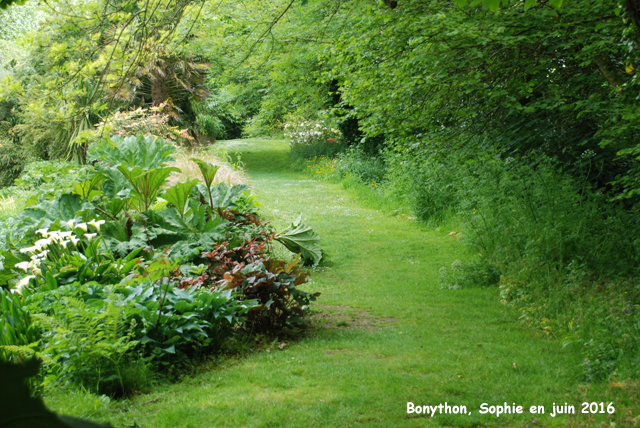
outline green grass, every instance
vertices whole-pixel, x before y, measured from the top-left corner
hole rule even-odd
[[[519,426],[594,425],[588,415],[549,417],[552,403],[573,403],[579,413],[581,401],[614,401],[618,426],[639,414],[633,391],[581,384],[578,356],[558,342],[518,323],[517,316],[499,303],[496,288],[439,289],[438,269],[468,257],[459,242],[444,230],[422,227],[403,216],[388,216],[359,202],[354,191],[345,190],[342,185],[318,181],[290,170],[287,144],[280,140],[239,140],[225,143],[230,152],[241,150],[254,190],[263,205],[263,214],[280,229],[300,214],[320,235],[329,260],[315,272],[307,290],[320,291],[316,327],[301,339],[244,353],[237,357],[223,357],[176,383],[161,383],[149,392],[117,403],[80,393],[58,392],[44,397],[50,409],[128,427],[135,422],[141,427],[333,427],[356,426],[397,427],[448,426]],[[407,403],[466,405],[472,415],[406,415]],[[526,409],[523,415],[490,416],[478,414],[481,403],[496,405],[506,402],[521,405]],[[530,415],[527,408],[533,405],[545,405],[547,415]],[[597,415],[596,420],[609,420],[609,415]]]

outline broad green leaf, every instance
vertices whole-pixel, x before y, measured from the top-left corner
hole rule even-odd
[[[198,180],[190,180],[190,181],[179,183],[168,189],[165,194],[164,197],[168,202],[175,206],[181,218],[185,213],[185,208],[187,207],[189,199],[189,194],[191,190],[198,182]]]
[[[323,252],[318,245],[320,239],[316,233],[311,228],[302,222],[301,216],[283,231],[276,234],[275,239],[284,245],[288,249],[294,253],[300,253],[306,264],[311,264],[316,265],[322,260]]]
[[[109,250],[117,254],[121,257],[127,257],[131,252],[147,245],[145,233],[139,226],[133,225],[130,227],[129,219],[125,217],[122,220],[106,222],[101,228],[101,232],[109,248]]]
[[[200,170],[203,177],[203,181],[204,181],[207,188],[209,188],[213,182],[216,174],[220,167],[215,165],[210,164],[202,160],[195,158],[190,158],[191,161],[195,162],[198,166]]]
[[[139,167],[129,168],[123,163],[116,168],[126,177],[133,187],[133,191],[131,192],[131,196],[138,199],[138,208],[141,210],[147,210],[151,205],[155,199],[158,192],[172,172],[179,172],[179,168],[171,167],[159,168],[146,170]]]
[[[106,178],[105,174],[99,173],[95,175],[91,180],[87,180],[81,183],[74,183],[74,193],[80,195],[82,199],[90,200],[101,192],[97,192],[100,187],[100,185]]]
[[[104,140],[92,144],[89,153],[89,158],[93,160],[99,160],[108,165],[117,166],[125,163],[129,168],[138,167],[144,169],[158,168],[164,166],[165,163],[175,160],[172,156],[176,151],[172,143],[162,139],[152,136],[147,136],[139,135],[137,136],[128,136],[124,138],[117,136],[112,137],[111,140]]]
[[[201,184],[197,185],[197,189],[203,196],[208,197],[210,193],[212,206],[214,208],[219,207],[223,209],[234,209],[237,207],[233,202],[244,195],[242,194],[248,190],[248,186],[244,185],[234,185],[230,186],[225,183],[221,183],[212,186],[207,190],[205,186]]]

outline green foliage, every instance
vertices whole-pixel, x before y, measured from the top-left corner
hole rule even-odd
[[[252,198],[248,195],[248,185],[235,185],[231,186],[225,183],[219,183],[204,190],[202,185],[198,185],[197,188],[203,196],[207,194],[210,196],[210,205],[212,208],[216,208],[236,210],[241,206],[245,206],[247,208],[247,212],[254,213],[257,206],[252,202]]]
[[[286,327],[305,327],[309,325],[303,317],[309,312],[308,306],[320,293],[307,293],[297,287],[307,280],[307,274],[301,272],[297,266],[300,254],[291,262],[270,259],[266,252],[266,244],[272,239],[268,237],[262,242],[255,238],[245,242],[237,247],[229,249],[229,241],[216,246],[214,250],[203,255],[210,262],[207,271],[213,287],[219,287],[221,283],[224,290],[232,290],[238,293],[243,301],[256,302],[248,314],[248,327],[253,331],[268,334]]]
[[[201,133],[215,140],[240,138],[244,127],[248,120],[257,110],[259,106],[260,94],[255,88],[242,85],[230,85],[220,89],[218,79],[210,79],[207,85],[210,93],[207,99],[195,105],[196,121]]]
[[[33,324],[30,313],[24,309],[21,299],[17,295],[13,295],[10,291],[0,288],[0,308],[2,311],[0,314],[0,360],[5,361],[9,360],[12,354],[7,347],[11,346],[24,347],[37,342],[40,338],[40,330]]]
[[[1,68],[9,70],[11,80],[0,83],[0,103],[11,102],[11,121],[0,118],[3,125],[0,131],[0,141],[6,142],[0,150],[0,159],[4,158],[6,166],[12,169],[4,175],[15,174],[28,160],[70,158],[84,164],[87,149],[96,137],[116,133],[150,133],[188,144],[194,136],[175,127],[182,119],[194,119],[191,103],[202,100],[208,93],[203,86],[206,64],[193,61],[192,56],[179,52],[187,39],[190,25],[180,26],[181,19],[195,12],[191,0],[175,4],[160,1],[151,5],[132,0],[116,7],[108,2],[98,0],[77,6],[62,2],[46,9],[47,13],[32,13],[33,24],[17,31],[16,35],[10,35],[22,49],[13,49],[0,58]],[[23,15],[12,13],[12,21],[20,19]],[[126,111],[132,107],[138,108],[131,112]],[[9,32],[16,33],[8,24]]]
[[[165,199],[175,207],[179,214],[182,219],[184,219],[185,209],[187,206],[189,199],[189,195],[192,188],[197,184],[198,180],[189,180],[189,181],[178,183],[172,187],[168,189],[164,195],[163,195]]]
[[[316,266],[323,258],[323,253],[318,244],[320,239],[316,233],[308,226],[302,222],[302,216],[301,216],[284,230],[275,235],[274,239],[281,243],[288,249],[294,253],[300,253],[306,265],[307,264]]]
[[[146,356],[152,363],[169,368],[180,362],[184,363],[189,359],[220,350],[223,344],[232,334],[232,327],[242,320],[241,316],[252,306],[252,302],[239,303],[233,297],[231,292],[213,292],[197,287],[185,289],[178,288],[176,284],[166,279],[155,283],[143,282],[129,286],[123,292],[127,295],[126,301],[130,308],[129,316],[136,321],[133,329],[134,335],[143,345],[142,355]]]
[[[338,160],[334,166],[333,175],[339,178],[342,178],[350,175],[367,184],[378,184],[383,181],[386,173],[386,165],[383,157],[373,157],[366,154],[363,150],[361,146],[353,146],[348,148],[345,152],[338,155]]]
[[[206,163],[207,162],[194,158],[189,159],[197,164],[201,173],[203,177],[204,182],[208,190],[214,180],[215,176],[217,172],[220,167]]]
[[[140,211],[147,211],[155,201],[158,193],[165,183],[167,179],[172,172],[179,172],[180,169],[172,167],[145,169],[138,167],[127,167],[124,162],[116,168],[120,171],[131,184],[133,188],[131,192],[131,198],[134,202],[134,206]]]
[[[132,363],[126,356],[139,342],[132,340],[133,334],[126,334],[125,309],[122,300],[111,290],[110,294],[105,298],[88,303],[62,293],[56,293],[59,298],[52,302],[48,311],[51,315],[47,317],[41,316],[37,319],[44,332],[43,336],[50,373],[45,379],[45,385],[59,382],[70,381],[87,389],[102,394],[124,394],[143,385],[126,385],[123,373],[125,366]]]
[[[480,2],[471,1],[467,0],[455,0],[454,3],[456,6],[463,7],[471,4],[475,6],[478,4],[482,4],[482,7],[491,11],[494,12],[498,10],[502,7],[508,7],[513,3],[507,0],[483,0]],[[538,0],[527,0],[524,5],[525,11],[538,4]],[[563,0],[552,0],[547,3],[551,6],[560,8],[563,4]]]
[[[474,162],[466,167],[458,167],[458,193],[469,243],[487,259],[494,259],[498,263],[513,263],[523,259],[543,261],[551,269],[565,266],[574,259],[587,267],[602,274],[633,275],[640,242],[629,230],[636,221],[634,211],[626,211],[622,205],[607,202],[601,190],[592,188],[587,181],[580,182],[561,173],[553,163],[538,155],[520,161],[497,158]]]
[[[74,188],[74,184],[93,179],[95,172],[94,168],[87,166],[80,166],[71,162],[55,161],[38,161],[27,164],[21,172],[20,176],[14,181],[14,187],[8,190],[8,192],[14,192],[19,190],[28,191],[37,191],[42,194],[48,196],[59,195],[61,191],[70,190]]]
[[[140,107],[126,111],[117,111],[112,114],[96,125],[95,135],[101,136],[110,135],[117,135],[121,137],[128,135],[143,135],[147,136],[152,135],[164,140],[177,142],[182,145],[189,146],[194,138],[189,135],[188,130],[171,125],[171,116],[165,111],[166,103],[163,103],[158,106],[147,108]]]
[[[131,135],[126,137],[114,136],[109,140],[102,140],[92,144],[89,154],[91,160],[99,160],[103,163],[109,166],[117,167],[124,163],[126,167],[131,168],[150,169],[162,167],[165,163],[174,161],[175,160],[172,156],[176,151],[175,147],[169,142],[163,139],[157,137],[138,134],[137,136]]]

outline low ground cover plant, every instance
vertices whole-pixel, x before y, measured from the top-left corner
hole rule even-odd
[[[44,361],[40,380],[43,387],[70,383],[101,394],[120,395],[142,388],[156,372],[176,372],[188,362],[221,350],[227,341],[237,335],[256,333],[274,335],[286,329],[304,327],[309,305],[318,295],[300,290],[307,277],[298,265],[318,263],[322,257],[317,235],[301,221],[278,233],[259,216],[258,204],[246,185],[231,185],[214,181],[218,167],[194,158],[203,179],[191,179],[166,186],[167,178],[179,169],[168,166],[176,151],[170,142],[155,137],[139,135],[113,138],[92,144],[87,157],[96,163],[71,174],[75,182],[32,173],[29,167],[20,182],[35,188],[27,208],[9,221],[0,241],[0,302],[0,357],[6,360],[19,360],[36,356]],[[271,248],[275,240],[299,255],[290,262],[271,258]],[[69,171],[66,164],[53,169]],[[39,181],[47,185],[37,192]]]

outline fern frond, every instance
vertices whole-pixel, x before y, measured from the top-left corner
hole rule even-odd
[[[18,357],[21,359],[29,359],[35,357],[47,363],[50,359],[46,356],[33,348],[37,348],[40,342],[35,342],[25,346],[9,345],[0,346],[0,351],[4,351],[5,355],[11,356],[13,355]]]

